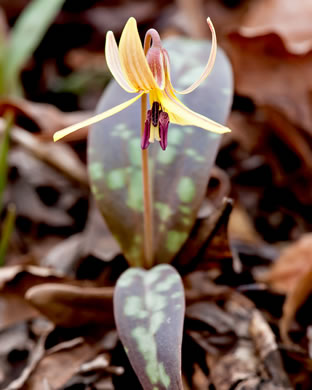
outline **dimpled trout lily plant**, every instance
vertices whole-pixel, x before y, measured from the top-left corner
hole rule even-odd
[[[162,45],[158,32],[153,29],[148,30],[142,47],[135,18],[130,18],[123,29],[118,49],[114,35],[111,31],[107,32],[105,51],[107,65],[118,84],[127,92],[137,94],[135,97],[89,119],[54,133],[54,140],[56,141],[79,129],[96,123],[125,109],[141,98],[141,138],[144,211],[144,267],[152,269],[130,268],[121,275],[116,284],[114,295],[114,312],[118,333],[131,363],[142,385],[145,390],[182,389],[181,364],[181,349],[185,304],[183,284],[179,275],[173,267],[164,264],[153,267],[154,248],[153,241],[153,228],[152,195],[148,165],[148,146],[155,141],[159,141],[161,148],[167,150],[169,122],[183,126],[195,126],[212,132],[222,134],[231,130],[188,108],[177,98],[176,94],[188,94],[198,87],[206,78],[212,70],[215,61],[217,48],[216,35],[211,19],[206,19],[212,34],[212,45],[208,61],[199,79],[186,89],[180,92],[176,91],[171,83],[169,55]],[[147,109],[147,93],[149,97],[149,109]]]

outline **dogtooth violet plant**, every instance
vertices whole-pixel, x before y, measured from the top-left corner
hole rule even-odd
[[[217,123],[206,117],[193,111],[184,105],[176,96],[176,91],[171,84],[169,56],[167,52],[162,46],[158,32],[153,29],[148,30],[145,37],[143,49],[140,39],[135,18],[131,17],[126,24],[123,30],[118,48],[113,33],[109,31],[106,39],[105,52],[107,64],[115,79],[123,89],[130,93],[138,93],[135,97],[106,111],[79,123],[54,133],[54,140],[56,141],[83,127],[91,125],[122,111],[141,97],[141,134],[142,160],[144,207],[144,241],[146,266],[150,267],[153,263],[153,228],[151,187],[149,178],[147,146],[156,139],[164,150],[167,146],[167,135],[170,122],[181,126],[191,125],[220,134],[230,131],[227,127]],[[194,90],[204,81],[211,71],[215,62],[217,47],[216,34],[211,21],[208,17],[207,21],[212,33],[212,45],[210,55],[204,70],[199,79],[186,89],[178,93],[187,94]],[[147,110],[146,94],[149,94],[150,109]]]
[[[117,83],[127,92],[138,94],[133,98],[89,119],[59,131],[54,136],[55,141],[83,127],[94,124],[123,110],[141,98],[141,147],[144,211],[144,267],[151,268],[154,263],[152,196],[148,165],[148,146],[155,141],[159,141],[161,148],[166,151],[168,140],[168,131],[170,122],[182,126],[194,126],[220,134],[230,131],[228,128],[188,108],[177,98],[176,94],[187,94],[195,90],[206,78],[212,70],[216,57],[217,45],[215,32],[211,19],[206,19],[212,34],[212,44],[209,59],[199,79],[189,87],[180,92],[175,90],[171,83],[169,55],[163,47],[158,32],[153,29],[148,30],[142,47],[135,19],[130,17],[124,28],[118,48],[112,31],[107,32],[105,51],[107,64]],[[116,284],[114,295],[114,312],[118,333],[131,363],[142,385],[145,390],[182,389],[181,368],[181,346],[185,305],[183,285],[179,274],[169,264],[161,264],[147,271],[141,268],[130,268],[121,275]],[[147,94],[149,94],[150,106],[147,110]]]

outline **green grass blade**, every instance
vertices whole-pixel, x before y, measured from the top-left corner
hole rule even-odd
[[[10,112],[5,114],[6,125],[4,131],[3,137],[0,144],[0,213],[1,213],[3,206],[3,196],[5,188],[6,188],[7,180],[8,164],[7,159],[9,150],[10,136],[10,131],[12,127],[13,123],[13,114],[14,113]]]
[[[11,36],[4,65],[4,75],[8,90],[16,84],[16,80],[22,67],[31,56],[41,41],[47,30],[61,8],[65,0],[33,0],[25,9],[15,24],[11,32]]]
[[[16,210],[15,205],[11,204],[8,207],[7,214],[3,224],[1,232],[0,245],[0,266],[3,266],[5,261],[5,257],[10,240],[15,224],[16,214]]]

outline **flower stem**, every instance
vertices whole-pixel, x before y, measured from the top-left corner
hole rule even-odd
[[[148,161],[148,148],[141,151],[142,166],[143,186],[144,212],[144,248],[145,268],[151,268],[153,264],[153,257],[154,253],[153,246],[153,220],[152,197],[152,188],[150,180]],[[143,135],[146,116],[147,108],[147,97],[145,93],[141,98],[141,133]]]

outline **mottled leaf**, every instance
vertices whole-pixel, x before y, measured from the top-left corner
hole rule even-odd
[[[159,265],[148,271],[138,268],[131,268],[124,272],[118,280],[114,294],[114,312],[118,333],[131,363],[142,385],[145,390],[182,389],[181,370],[181,349],[185,304],[183,284],[179,275],[171,265]]]
[[[118,240],[127,259],[134,266],[143,264],[143,207],[140,139],[140,101],[125,110],[95,125],[90,132],[88,149],[89,171],[93,192],[103,215],[110,229]],[[168,135],[168,148],[164,152],[157,142],[149,146],[150,162],[153,173],[153,186],[155,263],[170,262],[179,250],[187,238],[195,221],[197,212],[205,194],[211,168],[215,158],[221,137],[199,128],[188,126],[179,126],[171,124]],[[224,123],[228,114],[232,98],[232,77],[230,65],[223,52],[219,49],[213,72],[201,86],[190,94],[182,96],[183,102],[192,109],[219,122]],[[190,85],[201,73],[209,55],[211,44],[204,41],[196,41],[180,38],[171,38],[164,42],[170,56],[172,67],[173,86],[181,90]],[[124,91],[113,81],[105,91],[96,111],[101,112],[129,99],[130,95]]]

